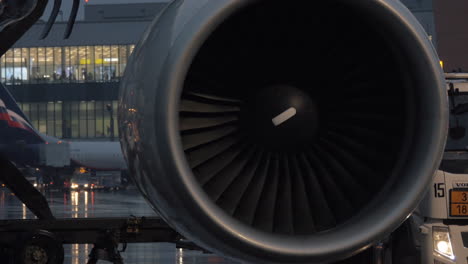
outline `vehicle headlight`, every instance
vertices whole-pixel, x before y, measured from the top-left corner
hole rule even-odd
[[[71,187],[73,189],[75,189],[79,187],[77,184],[72,184]]]
[[[84,188],[88,188],[89,185],[88,184],[84,184]]]
[[[39,185],[36,183],[33,184],[35,188],[36,187]]]
[[[450,234],[449,229],[448,227],[438,227],[434,226],[432,229],[433,238],[433,242],[434,252],[437,254],[441,255],[450,259],[453,260],[455,259],[455,255],[454,255],[450,238]]]

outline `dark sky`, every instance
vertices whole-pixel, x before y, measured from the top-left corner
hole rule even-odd
[[[163,2],[167,2],[170,0],[114,0],[88,0],[88,5],[97,4],[106,4],[129,3],[140,3]],[[62,4],[63,18],[65,21],[67,20],[70,12],[72,3],[74,1],[70,0],[62,0]],[[49,5],[44,15],[43,19],[45,20],[47,19],[49,15],[53,5],[54,0],[49,0]],[[81,3],[80,10],[78,17],[78,19],[82,19],[83,17],[83,13],[84,9],[83,7],[85,4],[85,0],[80,0]],[[57,19],[59,21],[61,21],[62,17],[59,15]]]

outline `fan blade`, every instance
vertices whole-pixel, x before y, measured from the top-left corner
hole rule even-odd
[[[357,140],[358,139],[364,140],[368,142],[370,141],[376,144],[382,145],[386,145],[391,143],[392,136],[377,130],[366,127],[360,126],[353,124],[333,123],[329,122],[327,128],[333,132],[339,134],[345,133],[350,136],[351,136]]]
[[[323,188],[323,192],[337,221],[341,222],[348,219],[349,215],[354,214],[354,207],[337,184],[332,176],[324,165],[323,161],[317,157],[314,153],[317,150],[312,150],[314,151],[309,151],[306,155],[310,163],[312,168],[316,171],[317,178]]]
[[[254,177],[258,174],[258,171],[262,157],[264,156],[263,151],[257,150],[250,159],[240,174],[231,184],[218,200],[218,204],[223,208],[231,215],[233,215],[240,202],[244,195],[247,191],[251,182],[252,182]]]
[[[369,191],[363,188],[363,187],[343,166],[340,161],[337,160],[335,156],[330,153],[328,149],[321,145],[320,147],[316,146],[319,151],[321,157],[323,157],[324,164],[328,169],[335,180],[340,186],[340,189],[345,193],[348,200],[350,200],[353,205],[358,208],[362,206],[368,199]]]
[[[206,100],[209,102],[224,104],[231,104],[237,105],[241,104],[241,100],[234,99],[230,98],[213,95],[195,92],[188,92],[183,95],[183,97],[188,97],[196,99]]]
[[[312,214],[315,224],[315,229],[318,231],[325,230],[336,225],[336,221],[330,207],[323,190],[318,180],[315,172],[312,168],[304,153],[299,155],[292,160],[292,163],[295,174],[295,182],[294,186],[296,186],[295,192],[297,196],[301,195],[302,200],[304,195],[308,206],[307,210],[313,210]],[[303,212],[307,209],[300,207],[297,207],[298,212]],[[302,225],[303,226],[307,224],[305,221]],[[299,206],[299,202],[295,204]]]
[[[287,156],[289,154],[281,154],[279,161],[279,182],[276,201],[274,223],[274,232],[278,233],[287,234],[294,234],[293,217],[293,208],[291,175],[289,163]]]
[[[182,143],[184,151],[196,147],[218,140],[232,134],[236,132],[238,128],[235,126],[226,126],[222,127],[216,127],[209,130],[203,131],[198,131],[194,133],[190,134],[182,134],[181,139],[182,137]]]
[[[194,168],[216,156],[222,153],[235,144],[239,142],[240,139],[238,135],[231,135],[220,140],[211,142],[198,148],[190,150],[185,152],[188,162],[191,168]]]
[[[227,116],[209,117],[187,117],[181,116],[180,119],[180,129],[182,132],[191,130],[207,128],[215,127],[232,123],[237,122],[239,116],[235,115],[225,115]]]
[[[255,152],[253,148],[248,148],[240,152],[231,163],[220,171],[215,175],[203,186],[205,190],[211,197],[214,201],[218,201],[220,197],[237,177],[239,176],[241,172],[245,167],[247,163],[252,157]]]
[[[259,229],[269,232],[273,231],[275,211],[275,207],[277,196],[278,187],[279,181],[279,158],[277,153],[272,154],[270,165],[268,169],[268,179],[264,185],[263,188],[260,199],[259,204],[256,211],[253,225]]]
[[[322,139],[323,145],[336,155],[349,171],[357,178],[359,178],[359,182],[364,185],[367,190],[373,191],[377,191],[378,186],[382,186],[385,179],[384,175],[375,171],[364,162],[363,162],[354,155],[342,149],[338,145],[331,141],[325,140],[327,139]]]
[[[193,100],[187,99],[182,99],[181,102],[180,111],[183,112],[204,113],[222,113],[239,112],[241,107],[237,106],[225,105],[220,105],[211,103],[207,103],[199,102]]]
[[[328,113],[330,120],[335,122],[339,122],[343,120],[351,120],[356,123],[362,124],[366,124],[379,125],[384,124],[382,125],[389,124],[394,124],[400,117],[397,115],[389,115],[385,113],[369,112],[364,112],[360,113],[358,112],[354,112],[339,110],[341,111],[329,111]]]
[[[260,198],[262,194],[262,191],[267,183],[266,183],[270,165],[271,153],[265,153],[262,158],[258,168],[255,173],[254,177],[249,185],[238,206],[234,213],[234,215],[236,218],[241,220],[249,225],[253,224],[257,208],[259,205]]]
[[[330,131],[327,131],[325,136],[321,138],[325,138],[330,142],[334,142],[339,145],[342,149],[359,157],[365,161],[369,164],[372,164],[376,165],[376,162],[388,160],[391,160],[391,158],[386,151],[382,150],[378,150],[374,145],[364,144],[360,141],[354,140],[344,135]]]
[[[247,145],[243,144],[238,144],[240,143],[234,145],[225,151],[220,153],[211,159],[204,163],[194,168],[193,170],[197,177],[201,185],[204,186],[217,174],[230,165],[238,155],[240,155]]]

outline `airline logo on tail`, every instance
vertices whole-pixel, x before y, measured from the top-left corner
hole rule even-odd
[[[10,94],[2,84],[0,84],[0,144],[5,145],[16,144],[19,142],[23,142],[27,144],[40,144],[45,142],[43,138],[38,134],[19,107],[16,102]]]
[[[3,100],[0,99],[0,122],[6,122],[8,126],[14,128],[18,128],[29,131],[29,132],[34,133],[35,133],[34,129],[31,126],[26,120],[14,112],[10,110],[7,109],[3,101]]]

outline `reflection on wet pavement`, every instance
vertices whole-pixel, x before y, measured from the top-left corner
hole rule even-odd
[[[44,194],[47,199],[54,214],[58,218],[85,218],[108,217],[128,217],[132,215],[139,217],[145,216],[150,217],[158,216],[156,214],[141,196],[136,189],[112,192],[96,191],[46,192]],[[128,244],[126,251],[121,253],[125,264],[132,264],[205,264],[212,263],[221,264],[227,264],[236,263],[211,254],[203,254],[202,252],[189,250],[177,249],[174,244],[166,243],[148,243],[144,244]],[[36,217],[10,192],[4,188],[0,188],[0,219],[33,219]],[[65,264],[85,264],[93,245],[65,245]],[[110,263],[101,261],[97,263]]]
[[[111,192],[97,191],[82,191],[60,192],[48,192],[44,193],[54,214],[58,218],[71,218],[104,217],[127,217],[131,215],[140,216],[157,216],[151,208],[140,195],[137,190],[126,190],[124,191]],[[0,191],[0,219],[33,219],[34,215],[11,193],[6,189],[2,188]]]
[[[147,244],[129,244],[126,251],[121,254],[124,260],[124,263],[145,264],[164,264],[168,263],[173,264],[233,264],[237,262],[226,261],[225,259],[209,254],[204,254],[200,252],[181,249],[176,249],[173,244],[165,243],[149,243]],[[65,245],[65,263],[76,264],[86,263],[87,257],[92,249],[92,245]]]

